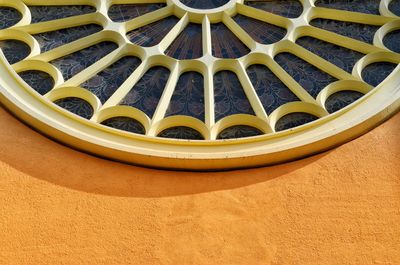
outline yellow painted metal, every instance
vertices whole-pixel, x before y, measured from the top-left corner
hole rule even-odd
[[[111,159],[153,167],[193,170],[213,170],[239,168],[271,164],[295,159],[329,149],[364,133],[380,123],[398,110],[400,103],[400,66],[380,85],[374,89],[362,80],[361,73],[364,67],[374,62],[385,61],[400,64],[400,55],[385,48],[382,39],[385,34],[400,27],[400,19],[388,10],[388,0],[382,1],[380,9],[383,16],[370,15],[315,7],[312,0],[301,0],[304,8],[303,16],[297,19],[289,19],[243,5],[243,0],[232,0],[222,7],[210,10],[196,10],[185,6],[178,0],[166,0],[166,7],[123,23],[117,23],[110,20],[107,14],[108,8],[114,4],[137,3],[159,3],[163,0],[51,0],[0,0],[0,6],[10,6],[20,11],[24,18],[16,25],[0,32],[0,39],[18,39],[30,46],[31,52],[27,59],[10,66],[0,52],[0,80],[1,102],[19,117],[42,132],[72,147]],[[205,87],[205,122],[190,117],[180,116],[165,118],[167,108],[180,75],[188,71],[197,71],[203,75]],[[257,116],[240,114],[227,117],[215,122],[213,75],[220,70],[232,70],[238,77]],[[139,109],[117,105],[147,70],[156,65],[168,67],[171,74],[159,104],[152,120]],[[246,72],[246,68],[254,64],[265,64],[303,102],[294,102],[283,105],[268,116],[265,111]],[[102,104],[96,96],[79,85],[121,58],[128,55],[138,56],[143,62],[119,88],[108,101]],[[281,52],[290,52],[340,80],[324,88],[315,100],[272,59]],[[114,41],[120,48],[65,82],[60,71],[48,62],[103,41]],[[355,66],[352,75],[294,43],[301,36],[310,36],[367,54]],[[309,21],[314,18],[339,19],[343,17],[349,21],[383,26],[375,35],[374,46],[330,32],[310,26]],[[167,56],[163,53],[189,22],[202,23],[204,56],[198,59],[180,61]],[[40,53],[39,43],[30,35],[42,32],[76,26],[91,23],[100,24],[105,30],[44,53]],[[251,50],[248,55],[237,59],[220,59],[212,56],[210,23],[222,21]],[[271,45],[263,45],[253,40],[231,17],[239,13],[288,29],[288,33],[283,40]],[[97,13],[30,25],[31,16],[27,5],[53,5],[88,4],[96,7]],[[141,47],[130,42],[126,36],[127,32],[171,15],[179,17],[179,21],[157,46]],[[16,73],[28,70],[40,70],[49,74],[55,79],[55,88],[42,97],[30,88]],[[360,101],[330,115],[325,108],[325,100],[335,92],[350,88],[366,94]],[[91,104],[95,112],[93,118],[89,121],[63,110],[51,102],[66,97],[79,97]],[[118,116],[132,117],[142,123],[146,130],[146,135],[137,135],[100,125],[101,121]],[[306,112],[321,118],[317,121],[282,132],[274,132],[276,122],[283,116],[295,112]],[[265,135],[247,138],[217,141],[217,134],[233,125],[250,125],[263,131]],[[185,126],[193,128],[200,132],[206,140],[200,141],[169,139],[154,137],[161,131],[176,126]]]

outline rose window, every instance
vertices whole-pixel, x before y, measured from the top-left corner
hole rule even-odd
[[[271,164],[295,159],[331,148],[360,135],[376,126],[398,110],[400,94],[400,0],[204,0],[108,1],[98,0],[74,1],[14,0],[0,2],[0,76],[1,102],[16,115],[40,131],[72,147],[108,158],[142,165],[165,168],[204,170],[237,168]]]

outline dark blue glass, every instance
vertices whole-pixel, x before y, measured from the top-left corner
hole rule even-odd
[[[65,98],[55,101],[54,103],[70,112],[75,114],[86,119],[90,119],[93,115],[94,111],[92,107],[89,103],[82,99],[74,97],[67,97],[69,98]]]
[[[134,107],[142,111],[152,118],[168,80],[170,72],[166,67],[156,66],[147,71],[141,79],[132,89],[122,101],[120,104]]]

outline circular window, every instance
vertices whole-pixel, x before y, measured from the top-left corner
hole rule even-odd
[[[100,0],[68,1],[68,5],[49,5],[49,1],[15,1],[0,1],[0,76],[1,102],[19,117],[42,132],[75,148],[111,159],[153,167],[198,170],[228,169],[271,164],[295,159],[331,148],[356,137],[376,126],[398,110],[400,94],[400,19],[399,0],[393,0],[263,0],[197,0],[123,1],[104,1]]]

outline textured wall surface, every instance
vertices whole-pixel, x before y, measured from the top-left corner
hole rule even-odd
[[[199,173],[171,172],[140,168],[99,159],[70,149],[52,141],[28,128],[0,108],[0,264],[210,264],[339,265],[400,265],[400,114],[366,135],[334,150],[296,162],[265,168],[218,173]]]

